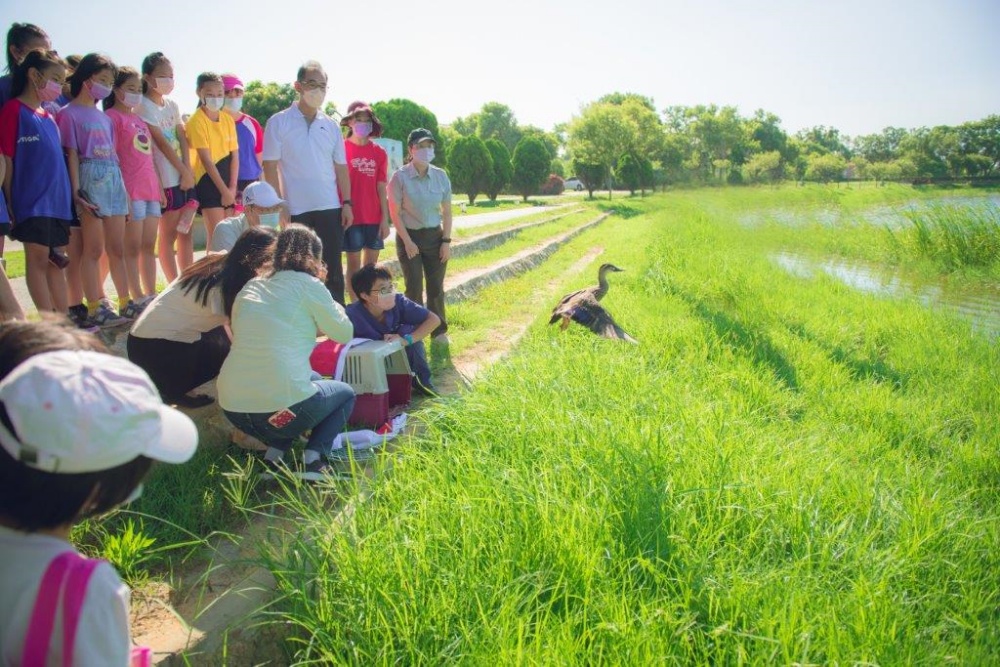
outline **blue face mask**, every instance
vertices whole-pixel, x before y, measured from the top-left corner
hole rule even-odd
[[[271,213],[265,213],[259,214],[259,221],[261,226],[265,227],[278,228],[280,223],[280,212],[273,212]]]

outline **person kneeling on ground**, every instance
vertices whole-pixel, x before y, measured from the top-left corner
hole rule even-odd
[[[354,326],[355,337],[389,341],[399,340],[405,348],[410,367],[414,374],[413,388],[427,395],[434,391],[423,341],[440,323],[440,318],[429,310],[395,291],[392,273],[382,265],[366,264],[351,277],[351,288],[360,300],[346,307],[347,314]]]
[[[266,478],[284,469],[283,455],[300,435],[312,429],[303,455],[304,470],[295,474],[305,480],[318,480],[333,472],[326,459],[330,456],[334,439],[343,429],[355,403],[355,393],[349,384],[325,379],[311,369],[309,358],[316,344],[317,329],[335,342],[348,343],[353,337],[353,325],[324,284],[326,267],[322,260],[323,245],[316,233],[301,224],[293,224],[279,234],[275,249],[272,272],[264,277],[249,281],[238,296],[232,310],[233,347],[221,370],[217,383],[220,404],[230,422],[245,433],[262,441],[268,446],[264,459]]]
[[[238,239],[231,253],[208,255],[189,267],[144,310],[128,335],[127,352],[129,359],[144,369],[150,376],[166,402],[189,408],[198,408],[214,402],[210,396],[187,394],[192,390],[217,376],[231,348],[230,336],[225,327],[231,316],[234,302],[241,289],[272,259],[276,233],[273,229],[261,227],[248,230]]]
[[[0,663],[6,665],[129,665],[135,655],[129,632],[129,590],[109,563],[83,558],[69,539],[74,525],[138,497],[143,481],[154,460],[177,464],[190,460],[199,442],[196,426],[187,416],[162,404],[153,383],[141,369],[125,359],[108,354],[98,339],[74,327],[48,322],[10,322],[0,325],[0,552],[3,564],[0,573]]]
[[[224,219],[217,225],[213,234],[209,251],[214,252],[231,251],[238,238],[249,228],[262,227],[274,229],[283,228],[281,221],[286,216],[284,200],[280,199],[272,186],[264,181],[250,182],[242,192],[243,202],[243,212],[236,216]]]

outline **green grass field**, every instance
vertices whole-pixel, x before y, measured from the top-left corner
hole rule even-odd
[[[862,226],[824,226],[809,213],[834,209],[842,215],[925,195],[900,188],[832,193],[834,188],[693,191],[611,202],[621,214],[574,239],[540,268],[451,309],[456,351],[526,307],[538,312],[526,338],[467,393],[438,401],[417,414],[426,427],[422,437],[401,443],[390,474],[376,475],[371,494],[341,527],[333,525],[324,494],[291,493],[285,503],[302,517],[284,542],[264,554],[282,593],[269,618],[294,628],[296,659],[305,663],[516,664],[988,664],[1000,661],[1000,524],[997,506],[1000,475],[1000,352],[995,342],[973,332],[967,322],[915,302],[865,296],[827,277],[795,278],[774,264],[767,254],[791,246],[881,258],[869,240],[887,232]],[[606,260],[622,266],[604,303],[640,346],[612,343],[575,327],[565,334],[545,325],[550,304],[532,296],[552,282],[555,296],[592,282],[596,267]],[[778,206],[806,216],[802,225],[746,225],[744,215]],[[562,279],[562,271],[595,246],[605,250],[583,273]]]

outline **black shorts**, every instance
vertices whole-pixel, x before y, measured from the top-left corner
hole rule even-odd
[[[69,241],[69,233],[70,221],[48,217],[32,217],[14,225],[9,235],[14,239],[23,243],[30,243],[45,246],[51,248],[65,247]]]
[[[197,183],[195,188],[200,208],[202,210],[213,208],[224,208],[222,201],[222,194],[218,189],[208,174],[206,172]],[[216,167],[220,175],[225,180],[229,173],[231,161],[231,155],[228,155],[216,163]]]
[[[4,222],[0,224],[0,236],[6,236],[10,235],[11,230],[12,226],[10,222]]]
[[[166,206],[161,210],[164,212],[176,211],[182,208],[189,200],[196,199],[195,189],[182,190],[179,185],[163,189],[166,202]]]

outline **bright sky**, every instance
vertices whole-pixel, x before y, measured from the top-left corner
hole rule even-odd
[[[319,59],[331,77],[329,98],[342,110],[355,98],[371,102],[405,96],[429,108],[443,125],[494,100],[511,106],[519,122],[549,129],[578,113],[580,106],[610,91],[635,92],[652,97],[657,106],[706,104],[735,105],[745,117],[760,107],[778,115],[789,133],[815,125],[833,126],[850,136],[878,131],[887,126],[953,125],[1000,112],[1000,0],[614,0],[513,0],[477,3],[471,0],[339,2],[331,0],[241,0],[227,3],[208,0],[134,1],[118,0],[1,0],[0,23],[5,31],[14,20],[43,26],[61,54],[104,51],[118,63],[139,66],[144,55],[160,49],[173,61],[177,80],[176,98],[186,112],[193,110],[195,77],[202,71],[233,71],[246,80],[291,82],[301,61]]]

